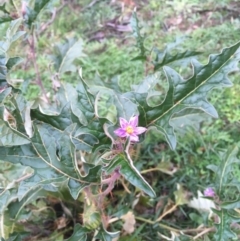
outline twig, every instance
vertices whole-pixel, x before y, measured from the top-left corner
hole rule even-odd
[[[117,167],[111,175],[111,177],[103,180],[101,182],[102,185],[108,185],[106,189],[102,192],[101,193],[99,196],[98,203],[98,207],[101,207],[102,204],[105,196],[106,196],[113,190],[115,182],[119,179],[121,175],[119,171],[119,167],[118,169]]]
[[[157,167],[153,168],[152,168],[141,171],[141,174],[143,174],[154,171],[162,171]]]
[[[37,61],[35,50],[35,45],[34,36],[33,33],[31,39],[28,39],[28,42],[30,47],[31,53],[31,57],[34,67],[36,75],[36,81],[37,85],[41,88],[42,94],[43,94],[46,101],[49,102],[48,98],[46,94],[46,92],[41,79],[38,66]]]
[[[114,217],[116,218],[113,218],[108,221],[108,224],[110,224],[119,220],[121,219],[118,217]]]
[[[38,31],[38,35],[42,35],[46,30],[54,21],[57,15],[67,4],[67,2],[63,2],[63,3],[60,7],[56,9],[56,8],[53,10],[51,20],[50,20],[41,26],[41,28],[39,32]]]
[[[175,205],[160,216],[155,222],[158,222],[162,220],[163,218],[164,217],[168,214],[173,212],[177,207],[178,205],[177,204]]]
[[[123,186],[125,191],[130,194],[131,194],[131,192],[128,188],[126,184],[125,185],[124,180],[120,179],[120,181],[122,185]]]
[[[85,9],[90,8],[100,0],[95,0],[93,1],[85,7],[82,9],[82,11],[87,10]]]
[[[203,235],[207,233],[215,230],[215,228],[213,227],[209,228],[208,228],[202,231],[202,232],[197,235],[193,237],[193,240],[195,240]]]
[[[207,228],[203,227],[199,227],[195,229],[184,229],[182,230],[170,227],[164,224],[160,223],[159,222],[159,227],[166,229],[170,231],[173,231],[179,233],[197,233],[195,232],[203,231],[200,233],[204,233],[202,232],[208,230],[208,233],[210,228]],[[146,223],[154,225],[157,222],[153,221],[147,219],[143,219],[145,218],[135,216],[135,219]],[[114,219],[112,222],[117,220]],[[211,228],[212,229],[214,230],[214,228]]]
[[[155,223],[155,221],[148,220],[141,217],[139,217],[135,216],[135,219],[146,223],[154,225]],[[182,231],[177,229],[176,229],[163,224],[158,224],[159,226],[166,229],[171,231],[178,232],[178,233]]]
[[[213,12],[226,11],[235,13],[239,14],[240,12],[238,9],[231,8],[227,7],[217,7],[213,9],[207,9],[197,10],[193,10],[194,13],[199,13],[201,14],[207,12]]]
[[[200,231],[202,232],[192,238],[195,240],[206,233],[213,231],[214,231],[214,227],[209,228],[201,227],[201,226],[197,228],[193,229],[186,229],[181,230],[167,226],[167,225],[160,223],[159,222],[159,227],[169,230],[174,232],[183,234],[184,233],[195,233]],[[136,220],[144,222],[150,224],[154,225],[155,223],[155,221],[153,221],[140,217],[135,216],[135,218]],[[109,224],[117,221],[121,219],[122,218],[116,217],[109,220]]]
[[[25,175],[14,181],[17,183],[18,183],[32,176],[34,174],[31,173],[29,173]]]

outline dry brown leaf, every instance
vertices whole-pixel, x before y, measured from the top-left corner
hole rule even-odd
[[[216,207],[213,201],[208,199],[205,199],[203,194],[198,190],[198,195],[197,199],[196,197],[191,200],[188,202],[188,206],[198,210],[200,213],[205,212],[209,212],[211,215],[212,211],[212,208],[216,208]]]
[[[58,230],[66,227],[67,225],[67,221],[66,217],[60,217],[56,220],[57,226],[57,228]]]
[[[124,222],[123,227],[124,231],[129,234],[133,233],[135,229],[135,227],[134,227],[136,222],[135,217],[132,211],[129,211],[129,212],[122,216],[121,217],[121,218]]]
[[[113,238],[112,241],[118,241],[119,237],[115,237],[117,238]]]

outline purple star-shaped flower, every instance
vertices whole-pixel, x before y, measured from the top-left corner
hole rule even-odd
[[[144,127],[138,127],[138,116],[134,116],[130,118],[129,122],[125,119],[120,117],[119,119],[120,121],[120,126],[122,126],[114,131],[114,132],[117,136],[122,137],[130,137],[130,141],[134,142],[138,142],[139,140],[138,134],[139,135],[143,133],[148,129]]]
[[[214,197],[215,195],[215,193],[213,189],[209,187],[210,188],[206,188],[204,191],[204,196],[209,197]]]

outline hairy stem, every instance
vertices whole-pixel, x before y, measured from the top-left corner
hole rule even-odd
[[[35,70],[36,76],[36,83],[40,88],[45,100],[48,102],[49,102],[48,97],[47,97],[45,89],[42,82],[40,74],[39,69],[37,62],[36,52],[35,45],[34,34],[32,34],[32,36],[28,39],[29,47],[30,45],[31,56],[32,62]]]

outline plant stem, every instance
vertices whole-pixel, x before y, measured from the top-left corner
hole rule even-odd
[[[160,171],[160,169],[156,167],[155,168],[151,168],[146,170],[141,171],[141,175],[142,174],[154,171]]]
[[[160,216],[155,222],[158,222],[162,220],[163,218],[164,217],[168,214],[172,212],[176,209],[178,205],[176,203],[175,205]]]
[[[67,2],[63,2],[61,6],[57,9],[55,9],[53,10],[51,19],[49,21],[42,25],[40,31],[38,32],[38,36],[41,36],[46,30],[54,21],[55,19],[65,6],[67,6]]]
[[[203,234],[203,231],[207,231],[205,233],[209,231],[209,228],[201,227],[200,227],[193,229],[188,229],[182,230],[173,228],[161,223],[158,223],[159,227],[166,229],[170,231],[173,231],[179,233],[192,233],[202,231]],[[154,225],[156,222],[157,221],[152,221],[147,219],[143,219],[145,218],[135,216],[135,219],[146,223]],[[114,220],[112,222],[116,221],[118,220]]]
[[[43,96],[44,94],[44,99],[48,102],[49,102],[48,98],[46,94],[46,92],[41,79],[39,70],[37,62],[36,53],[34,37],[34,35],[33,33],[30,39],[28,39],[28,42],[30,47],[31,53],[31,57],[35,71],[36,75],[36,83],[40,88],[42,92]]]
[[[17,183],[18,183],[32,176],[34,174],[31,173],[29,173],[25,175],[14,181]]]
[[[0,218],[0,222],[1,228],[0,237],[5,238],[4,225],[4,212],[3,212]]]
[[[214,227],[209,228],[205,229],[202,231],[202,232],[193,237],[193,240],[195,240],[205,234],[209,232],[214,231]]]
[[[154,225],[156,222],[154,221],[148,220],[141,217],[136,217],[135,215],[135,219],[146,223]],[[176,232],[180,232],[181,230],[176,229],[160,223],[159,225],[158,223],[159,226],[168,230]]]

